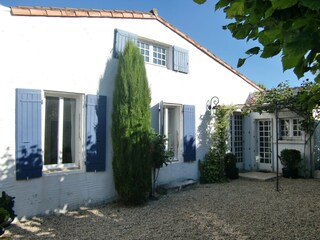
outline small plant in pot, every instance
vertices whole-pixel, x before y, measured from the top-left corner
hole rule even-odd
[[[301,160],[302,160],[300,151],[295,149],[285,149],[281,151],[280,159],[283,166],[282,171],[282,173],[283,177],[288,178],[297,178],[300,166],[300,164]]]
[[[232,153],[228,153],[224,155],[225,167],[225,172],[226,176],[230,179],[235,179],[239,178],[239,170],[236,166],[236,156]]]
[[[9,227],[11,223],[14,219],[16,216],[13,209],[14,205],[14,197],[12,197],[8,195],[3,191],[1,196],[0,199],[0,236],[4,233],[5,229],[5,228]]]

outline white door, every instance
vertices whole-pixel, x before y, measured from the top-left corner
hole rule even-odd
[[[271,132],[272,134],[271,127],[271,120],[259,120],[258,123],[258,170],[268,171],[272,171],[272,137]]]

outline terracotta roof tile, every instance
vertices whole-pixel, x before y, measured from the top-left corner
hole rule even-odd
[[[133,13],[131,12],[124,12],[123,15],[124,18],[133,18]]]
[[[12,15],[22,15],[24,16],[31,15],[30,10],[31,9],[27,9],[16,7],[15,8],[11,8],[11,11]]]
[[[75,13],[77,17],[89,17],[88,11],[80,10],[75,10]]]
[[[88,11],[89,16],[92,17],[101,17],[101,12],[99,11]]]
[[[61,16],[68,17],[75,17],[76,15],[75,11],[73,11],[66,9],[62,9],[61,12]]]
[[[112,12],[110,11],[100,11],[101,17],[107,17],[111,18],[112,16]]]
[[[216,56],[207,49],[203,47],[191,38],[181,31],[159,16],[155,9],[150,12],[127,11],[117,10],[106,10],[86,9],[64,8],[31,7],[18,6],[16,7],[11,7],[11,14],[17,16],[37,16],[60,17],[104,17],[108,18],[143,19],[154,19],[158,21],[167,27],[206,54],[213,59],[228,69],[258,90],[263,91],[260,87],[232,67]]]
[[[62,16],[62,14],[61,10],[53,9],[47,9],[46,12],[47,12],[47,16]]]
[[[123,18],[123,12],[115,11],[112,12],[112,17],[117,18]]]

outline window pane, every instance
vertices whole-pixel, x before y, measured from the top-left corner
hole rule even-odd
[[[58,130],[59,122],[58,124],[59,116],[59,98],[57,97],[47,97],[46,99],[45,120],[45,144],[44,163],[47,164],[57,164],[58,162]]]
[[[281,119],[283,120],[280,120],[280,135],[283,137],[289,137],[290,135],[290,124],[289,120],[285,119]]]
[[[144,57],[144,61],[147,62],[149,62],[149,53],[150,55],[149,50],[150,46],[149,44],[138,41],[138,47],[140,50],[141,55]]]
[[[63,133],[62,154],[62,163],[72,163],[74,162],[75,146],[75,114],[76,100],[74,99],[70,99],[66,98],[65,97],[64,102],[63,127]]]
[[[153,46],[153,63],[158,65],[162,65],[165,66],[166,64],[166,49],[164,48],[159,47],[155,46]]]
[[[301,124],[299,120],[300,119],[293,119],[293,136],[298,137],[302,135],[301,130]]]

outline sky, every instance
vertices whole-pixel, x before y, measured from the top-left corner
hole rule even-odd
[[[290,86],[297,86],[301,84],[302,79],[298,80],[291,69],[283,72],[280,55],[269,59],[262,59],[258,56],[254,56],[246,60],[246,62],[241,68],[237,68],[238,59],[246,57],[245,51],[257,45],[259,43],[250,41],[234,39],[228,30],[223,30],[222,27],[230,22],[225,18],[225,14],[221,11],[215,11],[214,6],[217,0],[208,0],[205,4],[199,5],[190,0],[0,0],[0,4],[7,7],[16,6],[34,6],[57,7],[85,8],[96,9],[119,10],[133,10],[149,12],[151,9],[156,8],[160,16],[193,39],[221,59],[236,69],[248,78],[258,84],[262,84],[269,89],[276,86],[284,80],[289,80]]]

